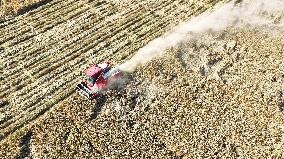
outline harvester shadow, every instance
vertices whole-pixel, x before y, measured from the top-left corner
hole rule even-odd
[[[106,103],[107,99],[105,95],[100,95],[96,100],[95,108],[93,109],[91,115],[90,119],[93,120],[91,119],[96,119],[97,117],[100,113],[104,104]]]
[[[284,111],[284,100],[282,101],[280,101],[279,106],[279,108],[281,112]]]
[[[15,158],[18,159],[22,159],[27,157],[30,156],[31,150],[29,146],[30,146],[30,141],[32,137],[33,134],[32,131],[28,131],[21,139],[19,146],[21,147],[20,152]]]

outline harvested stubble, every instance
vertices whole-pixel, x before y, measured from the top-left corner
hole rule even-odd
[[[3,17],[19,14],[19,10],[21,12],[27,11],[31,9],[41,2],[47,1],[49,0],[1,0],[0,3],[0,18],[5,18]]]
[[[284,68],[283,43],[283,34],[276,35],[271,32],[252,27],[247,29],[234,28],[226,30],[226,35],[219,33],[214,35],[208,34],[195,40],[168,51],[166,57],[152,62],[136,71],[137,78],[144,77],[146,82],[137,90],[145,90],[141,98],[142,102],[134,107],[138,110],[134,113],[136,121],[140,121],[148,127],[151,131],[156,133],[158,138],[171,150],[186,158],[227,157],[238,158],[252,158],[283,157],[283,124],[284,120],[283,113],[283,104],[284,76],[280,68]],[[129,86],[130,90],[135,86]]]
[[[100,152],[94,148],[92,144],[91,144],[74,124],[74,123],[62,110],[62,104],[61,108],[46,115],[44,119],[39,120],[32,128],[33,135],[30,144],[31,157],[36,158],[102,158]]]
[[[179,0],[171,2],[165,0],[161,1],[132,1],[127,3],[110,1],[80,1],[70,0],[66,1],[58,0],[54,0],[28,13],[0,24],[0,51],[1,55],[0,72],[0,87],[1,106],[0,127],[1,153],[0,157],[5,156],[16,156],[20,154],[22,150],[19,142],[24,135],[30,136],[29,131],[35,136],[40,136],[36,134],[31,125],[38,117],[74,92],[73,87],[81,79],[80,75],[80,71],[88,65],[99,62],[107,58],[119,63],[153,39],[161,35],[178,23],[192,16],[197,15],[209,8],[220,0],[212,0],[201,3],[197,1],[187,1]],[[127,143],[123,145],[117,152],[111,152],[111,145],[106,148],[101,148],[105,156],[115,156],[121,153],[126,156],[127,153],[140,156],[146,155],[150,156],[156,152],[159,152],[161,156],[156,155],[156,157],[171,156],[176,156],[170,151],[146,129],[142,126],[141,130],[142,134],[136,134],[139,138],[141,142],[130,152],[122,153],[122,150],[127,147]],[[156,143],[145,148],[145,154],[140,152],[140,145],[145,147],[152,142]],[[93,140],[89,139],[95,145],[101,145],[103,141],[97,143]],[[87,131],[85,129],[81,131],[88,137]],[[113,130],[119,133],[120,127],[119,124],[117,129]],[[73,121],[79,126],[80,121]],[[115,138],[117,134],[115,132],[112,138]],[[121,129],[127,133],[128,129]],[[146,136],[145,142],[142,135]],[[96,123],[96,119],[90,123]],[[113,144],[118,146],[120,142]],[[71,115],[70,119],[75,118]],[[32,143],[28,145],[37,145]]]
[[[51,5],[49,9],[43,7],[22,16],[15,22],[8,22],[0,26],[0,31],[3,35],[0,40],[3,51],[1,55],[3,63],[1,65],[6,66],[1,70],[3,78],[0,82],[2,86],[0,97],[8,99],[8,103],[3,109],[3,115],[1,118],[1,136],[5,137],[32,120],[58,102],[74,91],[65,88],[73,88],[74,84],[79,80],[80,70],[87,65],[98,62],[107,58],[113,59],[119,61],[128,56],[155,37],[159,36],[164,32],[182,20],[188,18],[189,14],[177,14],[183,11],[198,14],[207,8],[197,7],[194,2],[176,1],[175,3],[163,2],[141,2],[133,3],[131,9],[125,6],[106,1],[102,1],[82,2],[78,3],[71,1],[64,2],[58,1],[58,3]],[[123,11],[111,9],[118,5],[122,9],[127,8]],[[166,10],[162,14],[156,15],[156,12],[163,8]],[[38,22],[38,15],[42,13],[43,15]],[[52,14],[46,14],[49,10],[53,10]],[[143,6],[142,9],[134,9],[138,6]],[[210,1],[212,5],[218,1]],[[79,31],[85,28],[84,32]],[[131,29],[126,32],[125,29]],[[65,6],[61,8],[57,6]],[[132,38],[128,38],[130,34]]]
[[[114,99],[110,96],[105,98],[98,99],[97,102],[92,102],[86,101],[80,97],[74,97],[73,100],[68,103],[65,103],[65,107],[64,111],[68,114],[69,118],[75,121],[77,127],[82,130],[83,134],[85,134],[93,144],[105,157],[114,158],[175,158],[176,154],[168,150],[163,143],[159,141],[155,135],[144,126],[137,123],[128,115],[132,109],[129,107],[120,107],[123,102],[109,99]],[[105,103],[107,99],[111,103]],[[122,94],[119,95],[123,96]]]
[[[277,48],[284,43],[282,36],[269,36],[272,34],[256,28],[240,29],[231,28],[226,30],[227,36],[222,33],[210,34],[205,34],[194,42],[190,41],[176,48],[169,49],[163,58],[155,60],[140,68],[132,75],[131,80],[124,89],[118,91],[112,90],[107,93],[105,98],[100,98],[95,102],[86,101],[82,98],[74,96],[64,104],[64,111],[80,130],[105,157],[127,157],[131,158],[153,156],[159,158],[171,158],[175,157],[192,158],[218,157],[249,158],[281,157],[283,153],[281,146],[283,142],[283,108],[279,107],[283,101],[283,73],[278,68],[283,68],[283,48]],[[258,41],[257,45],[253,41]]]

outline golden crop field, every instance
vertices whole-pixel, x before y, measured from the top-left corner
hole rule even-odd
[[[283,157],[284,81],[284,44],[283,13],[272,14],[261,12],[262,15],[273,21],[274,27],[250,25],[230,27],[221,30],[204,32],[199,35],[192,33],[193,38],[167,49],[163,56],[148,62],[129,75],[127,84],[118,90],[109,90],[104,96],[92,101],[84,99],[75,92],[75,85],[83,79],[82,71],[90,65],[109,59],[115,64],[120,64],[130,59],[139,50],[155,39],[163,35],[180,23],[195,17],[227,1],[213,0],[140,1],[136,0],[109,1],[103,0],[96,1],[52,0],[41,4],[35,8],[0,23],[0,158],[172,158],[219,158],[223,157],[234,158],[252,158]]]
[[[5,17],[11,15],[21,14],[29,10],[37,7],[48,2],[48,0],[1,0],[0,3],[0,19]]]

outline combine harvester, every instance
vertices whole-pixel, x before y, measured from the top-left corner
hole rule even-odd
[[[108,89],[109,85],[113,83],[119,79],[125,74],[117,68],[111,68],[110,66],[110,62],[106,62],[99,64],[94,64],[82,72],[84,72],[86,76],[86,80],[81,82],[82,83],[77,84],[76,89],[79,93],[81,95],[87,98],[88,99],[94,99],[99,95],[105,90]]]

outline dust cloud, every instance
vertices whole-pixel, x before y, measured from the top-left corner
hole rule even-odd
[[[138,52],[130,59],[124,63],[117,67],[124,72],[133,72],[139,66],[144,64],[157,57],[162,56],[166,49],[176,46],[184,41],[189,40],[193,36],[197,36],[202,33],[211,31],[221,31],[229,27],[245,27],[248,25],[250,25],[262,28],[272,28],[276,30],[284,29],[283,21],[282,23],[277,16],[279,13],[284,11],[284,1],[280,0],[250,0],[246,1],[243,1],[239,3],[232,1],[224,5],[215,7],[212,12],[206,12],[198,16],[191,19],[190,21],[184,22],[174,28],[173,30],[158,38],[153,40],[144,47],[138,50]]]

